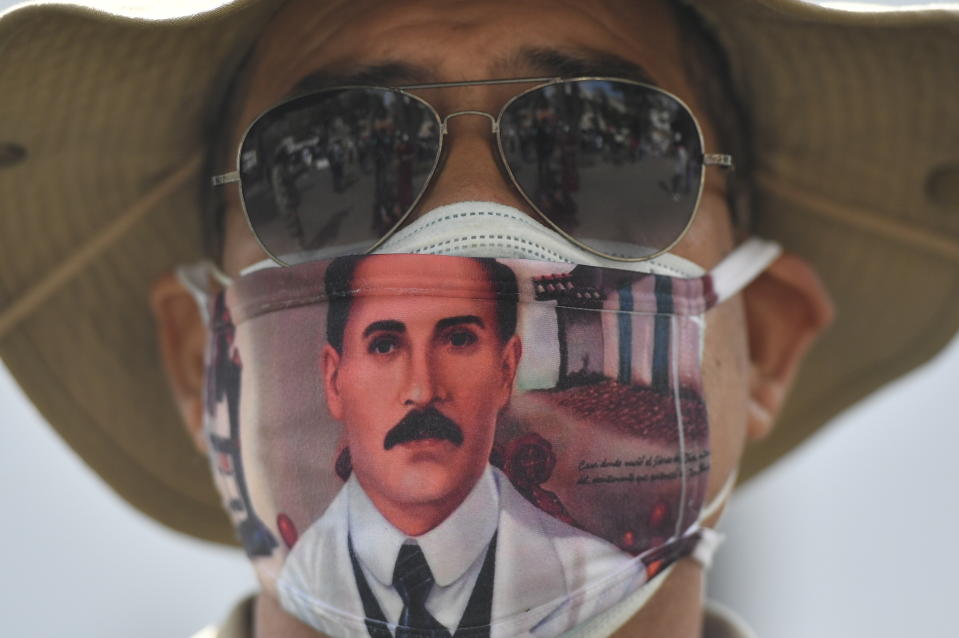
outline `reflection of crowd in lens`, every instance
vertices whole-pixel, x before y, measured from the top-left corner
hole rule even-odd
[[[584,170],[598,166],[621,167],[643,162],[642,171],[653,170],[661,187],[674,202],[689,195],[696,184],[697,163],[690,149],[699,149],[698,133],[682,115],[679,105],[666,96],[628,85],[615,85],[600,81],[587,81],[539,90],[518,99],[504,117],[502,135],[504,147],[514,175],[537,206],[564,229],[571,230],[577,225],[577,197]]]
[[[398,93],[377,93],[359,90],[345,90],[305,107],[287,118],[285,131],[268,130],[263,133],[264,138],[272,137],[277,150],[268,161],[268,172],[277,214],[289,237],[295,239],[297,249],[312,249],[334,244],[340,236],[340,224],[347,215],[358,213],[354,209],[366,194],[372,193],[370,229],[377,236],[388,231],[410,207],[435,157],[438,135],[434,121],[425,107],[417,101]],[[316,207],[339,210],[320,210],[327,223],[320,229],[306,229],[303,222],[312,215],[316,219]]]

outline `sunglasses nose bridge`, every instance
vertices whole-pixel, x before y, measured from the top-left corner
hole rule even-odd
[[[448,122],[453,118],[466,115],[480,116],[488,118],[491,124],[491,130],[494,135],[498,133],[499,126],[495,117],[491,114],[487,112],[475,110],[464,110],[448,114],[442,119],[441,126],[441,134],[445,136],[448,132]]]

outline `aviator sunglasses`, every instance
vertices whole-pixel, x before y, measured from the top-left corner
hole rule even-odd
[[[257,240],[271,258],[284,265],[375,250],[403,225],[442,165],[444,139],[451,119],[467,115],[489,118],[502,169],[518,192],[547,224],[580,248],[615,261],[642,261],[666,252],[682,238],[693,220],[703,188],[706,165],[733,168],[731,155],[705,153],[701,129],[689,108],[676,96],[650,84],[618,78],[585,77],[581,78],[536,78],[408,85],[395,87],[349,86],[326,89],[293,98],[263,112],[246,130],[238,151],[236,171],[212,177],[213,186],[238,182],[245,216]],[[465,109],[443,116],[427,101],[409,91],[481,85],[537,84],[509,99],[497,114]]]

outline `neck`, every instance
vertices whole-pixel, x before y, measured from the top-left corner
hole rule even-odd
[[[655,638],[668,635],[672,638],[700,638],[702,631],[702,570],[693,560],[683,559],[677,563],[670,577],[640,611],[609,638]],[[271,595],[261,593],[256,600],[252,638],[330,638],[309,627],[285,612]]]
[[[426,533],[436,527],[449,517],[463,502],[469,494],[479,477],[475,479],[464,481],[461,488],[439,499],[423,503],[398,503],[368,490],[363,486],[364,490],[382,516],[405,535],[415,537]]]

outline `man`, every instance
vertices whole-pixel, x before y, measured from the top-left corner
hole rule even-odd
[[[937,211],[953,208],[954,126],[946,116],[956,99],[947,75],[958,55],[955,12],[919,14],[904,28],[897,17],[855,17],[788,2],[716,2],[697,7],[720,36],[756,138],[750,146],[718,50],[690,12],[659,2],[423,2],[290,2],[273,17],[274,3],[252,2],[212,17],[150,29],[64,9],[29,7],[3,17],[0,26],[5,51],[2,73],[5,129],[3,195],[5,306],[0,323],[4,360],[50,421],[126,498],[173,527],[210,539],[228,537],[202,462],[174,433],[152,349],[143,291],[162,271],[197,256],[186,237],[200,218],[194,190],[213,172],[226,172],[245,127],[309,74],[401,64],[427,81],[584,74],[624,75],[639,66],[698,113],[708,149],[732,150],[741,169],[749,169],[749,150],[756,150],[754,224],[748,225],[748,197],[731,194],[717,174],[708,176],[695,221],[673,252],[709,269],[743,236],[755,231],[776,238],[818,266],[841,310],[832,333],[799,374],[805,352],[831,319],[829,299],[807,263],[795,255],[780,258],[741,298],[708,315],[704,378],[711,417],[713,460],[708,492],[712,498],[740,464],[745,441],[770,437],[746,457],[744,474],[751,474],[797,444],[836,412],[936,352],[959,326],[959,301],[947,293],[956,287],[957,228]],[[194,442],[203,448],[201,351],[206,334],[190,293],[171,276],[158,278],[150,299],[176,404]],[[478,117],[451,122],[444,163],[415,215],[452,202],[487,199],[533,213],[503,177],[491,148],[488,121]],[[691,637],[700,634],[700,569],[682,560],[651,602],[625,621],[604,626],[605,634]],[[212,252],[231,277],[264,256],[246,227],[235,187],[227,193],[225,216],[208,216]],[[213,171],[199,170],[211,146],[203,137],[203,109],[229,80],[222,67],[256,42],[227,107],[226,143],[213,146]],[[254,636],[315,636],[266,593],[257,596]],[[445,111],[495,111],[515,94],[502,86],[450,90],[441,104]],[[90,104],[63,98],[63,77],[98,82],[82,90]],[[898,110],[888,103],[889,87],[913,86],[914,105]],[[911,109],[929,109],[929,117],[901,117]],[[64,316],[76,317],[75,331],[63,331]],[[210,119],[224,120],[221,108],[209,106]],[[50,79],[45,92],[36,90],[37,77]]]
[[[431,269],[418,257],[373,256],[336,259],[326,271],[326,291],[357,288],[354,280],[376,280],[387,274],[395,284],[420,285],[431,278],[478,282],[474,292],[460,298],[364,295],[329,304],[323,360],[325,395],[331,416],[343,422],[353,473],[332,503],[295,545],[285,563],[279,582],[280,599],[287,610],[334,634],[338,628],[303,596],[369,620],[371,636],[379,628],[411,623],[454,633],[459,626],[488,626],[491,617],[510,616],[560,600],[600,574],[631,568],[632,556],[609,543],[555,519],[527,501],[489,461],[498,416],[510,399],[522,348],[516,329],[516,279],[510,268],[491,260],[452,260],[435,256]],[[428,600],[410,602],[404,580],[409,569],[425,569],[432,583]],[[589,611],[567,604],[560,618],[549,618],[550,625],[566,627]],[[545,607],[525,622],[530,629],[557,610]],[[352,573],[358,587],[342,587],[332,575]],[[637,564],[627,588],[645,577],[643,565]]]

